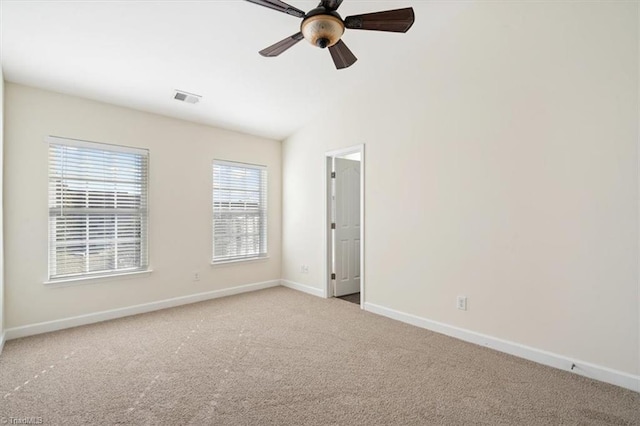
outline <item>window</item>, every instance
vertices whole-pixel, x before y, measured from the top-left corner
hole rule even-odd
[[[49,137],[49,240],[49,280],[77,278],[147,270],[148,265],[147,244],[148,215],[147,206],[148,155],[146,150]]]
[[[215,160],[213,164],[213,263],[267,257],[267,167],[261,166]]]

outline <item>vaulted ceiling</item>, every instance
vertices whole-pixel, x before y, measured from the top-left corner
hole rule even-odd
[[[413,6],[416,14],[416,23],[407,34],[348,30],[343,39],[360,60],[350,68],[337,71],[329,54],[303,41],[277,58],[263,58],[257,51],[299,31],[300,19],[240,0],[218,1],[78,1],[1,1],[1,59],[5,80],[150,112],[276,139],[283,139],[312,120],[331,120],[331,106],[345,97],[360,96],[376,101],[376,88],[403,78],[403,72],[414,67],[428,66],[429,45],[437,42],[438,32],[470,3],[462,2],[445,3],[414,0],[381,1],[345,0],[339,11],[342,16]],[[200,103],[194,105],[173,101],[174,88],[204,96]],[[302,10],[309,10],[317,6],[318,0],[290,0],[290,4]]]

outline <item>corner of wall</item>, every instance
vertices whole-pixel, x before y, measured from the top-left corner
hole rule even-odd
[[[4,162],[3,158],[4,142],[4,77],[1,62],[0,65],[0,352],[1,354],[5,339],[4,328],[5,328],[4,313],[4,249],[3,226],[3,183],[2,178],[4,171]]]
[[[637,311],[638,321],[637,328],[638,364],[637,371],[640,376],[640,112],[637,111],[638,116],[636,132],[636,152],[638,168],[637,167],[638,189],[637,187],[638,195],[638,226],[637,230],[638,234],[637,248],[638,258],[638,270],[637,283],[638,287],[637,306]],[[637,87],[636,112],[640,106],[640,4],[636,4],[636,36],[637,62],[637,77],[636,81]],[[640,393],[640,384],[638,390]]]

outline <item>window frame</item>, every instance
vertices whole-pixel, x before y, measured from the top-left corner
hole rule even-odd
[[[47,136],[45,140],[48,152],[47,186],[48,194],[47,198],[48,222],[48,242],[47,246],[48,268],[46,284],[54,284],[84,281],[141,274],[151,272],[149,265],[149,169],[150,156],[148,149],[94,142],[54,136]],[[52,206],[52,183],[55,179],[54,167],[52,163],[52,157],[55,149],[53,145],[57,146],[77,148],[111,152],[119,154],[131,154],[141,156],[144,163],[140,167],[142,174],[140,181],[136,183],[140,188],[140,206],[134,209],[140,217],[139,230],[139,254],[135,257],[138,266],[119,268],[115,264],[115,269],[106,269],[95,271],[52,275],[59,266],[57,255],[51,251],[57,249],[57,242],[51,240],[59,235],[54,228],[56,226],[52,218],[57,215],[54,211],[61,211],[60,216],[64,216],[64,207]],[[115,223],[119,214],[122,218],[123,208],[113,208],[113,213],[103,206],[102,216],[113,218]],[[101,241],[103,245],[117,244],[118,234],[114,229],[114,238],[92,238]],[[83,242],[90,249],[92,239],[88,234]],[[80,174],[79,181],[83,178],[88,181],[92,178]],[[87,227],[89,227],[89,214],[87,213]],[[84,207],[85,211],[92,207]],[[96,173],[101,172],[97,168]]]
[[[268,242],[268,166],[264,165],[217,159],[212,160],[211,173],[212,180],[211,189],[211,200],[212,216],[211,220],[212,230],[212,246],[211,264],[215,266],[229,264],[247,262],[253,262],[268,259],[269,255]],[[223,256],[216,256],[216,207],[215,202],[216,183],[215,178],[216,170],[216,166],[226,166],[258,171],[260,172],[260,180],[259,184],[260,192],[259,202],[256,209],[257,215],[260,219],[259,247],[258,252],[247,255]]]

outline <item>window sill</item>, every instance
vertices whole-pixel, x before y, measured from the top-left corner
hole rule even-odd
[[[48,287],[64,287],[78,285],[99,283],[104,281],[113,280],[118,278],[131,277],[138,275],[150,274],[152,272],[151,268],[143,271],[122,272],[110,274],[90,276],[85,276],[44,281],[44,284]]]
[[[264,257],[261,257],[242,259],[223,261],[212,262],[211,264],[213,267],[217,267],[230,266],[235,264],[246,263],[251,263],[267,261],[271,258],[268,256]]]

